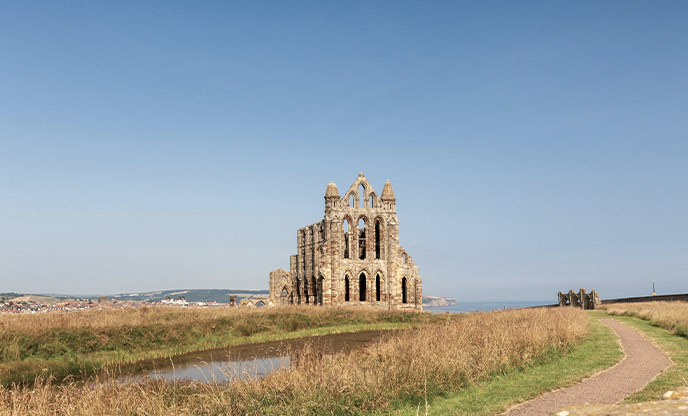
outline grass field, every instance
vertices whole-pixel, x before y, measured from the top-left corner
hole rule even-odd
[[[616,364],[624,357],[614,331],[598,321],[598,315],[588,313],[589,325],[589,336],[582,342],[567,350],[556,350],[538,359],[517,367],[484,381],[447,395],[429,400],[429,415],[494,415],[507,409],[513,405],[538,396],[548,391],[572,385],[584,378]],[[416,415],[416,408],[410,407],[400,411],[399,414]]]
[[[48,296],[38,295],[26,295],[7,297],[0,295],[0,300],[5,301],[17,303],[20,302],[34,302],[53,303],[66,300],[70,300],[65,298],[60,298]]]
[[[423,403],[425,397],[437,397],[521,372],[526,373],[555,357],[561,357],[581,343],[588,331],[588,317],[585,312],[571,308],[529,309],[441,316],[444,322],[419,326],[401,335],[392,336],[352,353],[323,356],[306,349],[293,359],[295,365],[289,369],[273,373],[262,379],[221,384],[153,381],[122,383],[117,382],[55,385],[40,381],[31,387],[0,387],[0,414],[137,414],[163,415],[172,414],[336,414],[341,415],[367,413],[386,414],[393,410]],[[605,336],[597,327],[593,327],[593,338]],[[481,401],[491,401],[486,395]]]
[[[653,302],[631,303],[625,303],[606,305],[602,307],[610,314],[615,315],[634,316],[649,321],[651,325],[667,329],[678,335],[688,338],[688,302],[675,301],[677,302]]]
[[[168,357],[184,353],[235,345],[323,334],[373,329],[392,329],[445,321],[446,316],[423,313],[398,313],[371,309],[293,307],[266,309],[149,307],[69,313],[0,316],[0,383],[7,384],[12,382],[33,381],[37,375],[61,377],[70,374],[88,373],[110,365],[132,363],[148,359]]]

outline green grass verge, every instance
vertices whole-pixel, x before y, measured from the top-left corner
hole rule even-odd
[[[589,336],[582,342],[567,352],[555,350],[546,356],[532,361],[527,366],[506,371],[476,385],[470,386],[446,397],[429,398],[429,415],[493,415],[505,410],[515,404],[530,399],[548,391],[571,385],[586,377],[611,366],[620,361],[623,356],[617,337],[612,329],[599,322],[597,318],[607,314],[596,312],[589,312]],[[407,407],[399,410],[397,414],[415,415],[418,407]],[[420,414],[424,414],[424,402],[420,407]]]
[[[654,326],[648,321],[635,317],[610,315],[612,318],[624,323],[640,331],[648,337],[660,348],[667,353],[674,363],[673,365],[666,370],[650,383],[642,390],[632,395],[623,402],[630,403],[658,400],[665,392],[680,386],[688,385],[688,339],[675,334],[669,330]]]

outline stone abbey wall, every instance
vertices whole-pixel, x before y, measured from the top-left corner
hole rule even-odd
[[[297,230],[297,254],[291,256],[289,273],[282,269],[276,269],[270,273],[270,299],[277,304],[344,305],[352,304],[376,306],[391,309],[422,309],[422,280],[412,259],[399,243],[399,223],[396,213],[396,200],[390,182],[386,181],[381,195],[377,194],[362,172],[342,197],[333,181],[328,184],[325,195],[325,215],[323,220]]]

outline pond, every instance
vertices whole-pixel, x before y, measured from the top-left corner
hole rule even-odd
[[[138,364],[121,368],[119,380],[124,381],[138,380],[148,377],[153,379],[176,380],[190,380],[202,382],[221,382],[262,377],[281,368],[288,368],[291,364],[293,354],[302,351],[308,345],[314,353],[329,355],[339,352],[348,352],[398,331],[381,330],[350,333],[344,333],[229,347],[221,349],[190,353],[166,359],[149,360]]]

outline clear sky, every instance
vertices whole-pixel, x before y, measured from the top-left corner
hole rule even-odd
[[[58,2],[0,2],[0,292],[109,293],[179,288],[267,288],[268,271],[287,266],[296,249],[296,229],[323,219],[325,185],[334,180],[343,192],[363,171],[379,193],[388,178],[396,191],[401,242],[420,267],[425,294],[455,296],[460,300],[554,300],[558,290],[596,288],[603,298],[650,294],[653,279],[659,293],[688,293],[688,1],[622,1],[330,2],[174,2],[170,1]]]

